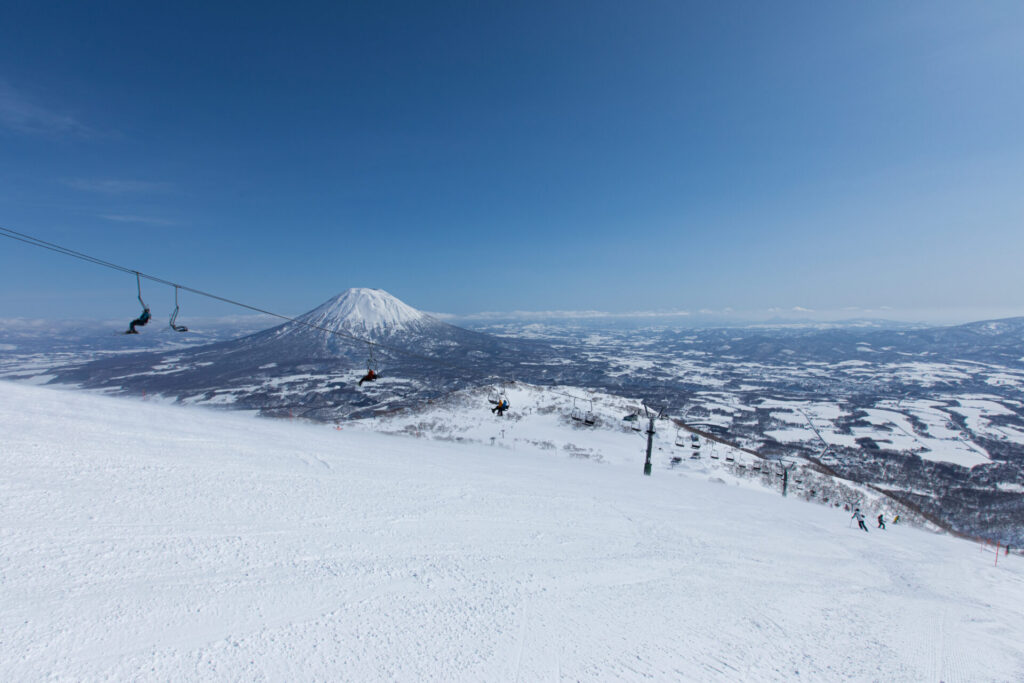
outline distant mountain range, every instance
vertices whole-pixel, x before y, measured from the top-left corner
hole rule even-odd
[[[647,396],[679,408],[696,385],[669,372],[663,361],[700,354],[711,362],[738,361],[759,363],[840,362],[855,359],[873,363],[904,362],[910,359],[961,359],[1015,366],[1024,366],[1024,318],[979,322],[944,328],[908,329],[845,328],[841,329],[669,329],[623,330],[597,344],[587,343],[570,328],[546,325],[523,330],[534,337],[513,336],[515,328],[504,328],[504,336],[459,328],[415,309],[382,290],[355,288],[335,296],[293,321],[237,339],[187,347],[187,335],[179,335],[183,346],[170,350],[117,354],[51,370],[56,382],[75,383],[87,388],[162,395],[186,402],[209,402],[276,414],[300,414],[325,420],[400,407],[477,384],[505,380],[595,388],[632,396]],[[374,385],[356,385],[369,365],[373,343],[373,361],[383,378]],[[152,332],[146,329],[141,337],[110,339],[119,346],[144,345]],[[633,352],[653,361],[631,366],[625,357]]]

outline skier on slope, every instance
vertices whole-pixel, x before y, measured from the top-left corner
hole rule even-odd
[[[893,524],[898,524],[900,520],[900,515],[896,514],[893,520]]]
[[[865,519],[858,506],[854,511],[852,517],[858,521],[859,528],[867,532],[869,531],[865,523]]]
[[[378,377],[377,373],[372,369],[368,369],[366,375],[362,377],[359,381],[359,386],[362,386],[363,383],[367,381],[375,381]]]
[[[145,326],[149,321],[151,317],[151,313],[149,308],[145,306],[143,313],[136,319],[130,322],[129,330],[124,333],[129,334],[138,334],[135,326]]]
[[[885,524],[883,514],[879,514],[877,518],[878,524],[878,528],[885,530]]]

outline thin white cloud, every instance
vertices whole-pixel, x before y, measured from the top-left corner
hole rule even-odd
[[[682,310],[660,311],[636,311],[615,313],[611,312],[592,310],[575,311],[571,310],[529,311],[516,310],[518,311],[491,311],[460,315],[444,313],[429,313],[433,317],[450,320],[548,320],[591,319],[664,318],[685,317],[692,314],[688,311]]]
[[[653,321],[668,322],[673,319],[695,325],[743,322],[748,323],[770,323],[774,325],[787,321],[810,321],[837,323],[869,319],[883,319],[907,322],[929,322],[937,324],[960,323],[987,318],[1021,316],[1021,311],[1004,310],[996,311],[926,311],[895,309],[889,306],[865,307],[849,306],[832,309],[815,309],[799,306],[773,306],[764,309],[705,308],[694,311],[679,310],[610,312],[593,310],[571,311],[563,310],[541,311],[491,311],[467,314],[429,313],[434,317],[455,322],[485,321],[534,322],[578,320],[607,320],[648,319]]]
[[[162,226],[169,226],[176,224],[172,221],[160,218],[135,215],[113,214],[103,214],[99,217],[109,220],[118,222],[135,223]]]
[[[16,90],[5,81],[0,80],[0,126],[19,133],[38,135],[64,135],[91,136],[95,134],[94,130],[83,124],[70,114],[50,110],[32,101],[28,97]]]
[[[78,178],[63,181],[69,186],[77,190],[107,194],[159,193],[171,191],[173,187],[172,183],[134,180],[106,179],[94,179]]]

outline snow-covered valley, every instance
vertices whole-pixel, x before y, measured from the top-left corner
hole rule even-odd
[[[454,680],[1021,680],[1024,676],[1024,566],[1018,554],[999,557],[973,543],[904,525],[859,532],[844,510],[784,497],[701,461],[672,466],[672,432],[663,429],[653,477],[641,476],[641,440],[627,428],[569,429],[576,452],[546,445],[565,415],[531,413],[516,422],[494,416],[482,405],[428,407],[431,421],[450,409],[451,439],[422,439],[399,418],[332,425],[283,420],[0,382],[0,459],[5,475],[0,481],[0,675],[3,679]],[[514,403],[530,403],[525,387]]]

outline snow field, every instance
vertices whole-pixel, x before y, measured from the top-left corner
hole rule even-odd
[[[993,568],[991,557],[969,543],[904,527],[866,533],[851,528],[845,513],[664,469],[640,477],[640,463],[575,459],[522,443],[511,450],[369,433],[0,382],[0,586],[0,680],[84,679],[179,680],[757,680],[1016,681],[1024,678],[1024,567],[1016,556]]]

